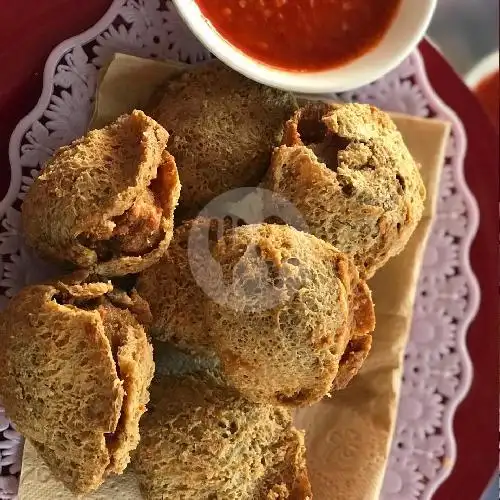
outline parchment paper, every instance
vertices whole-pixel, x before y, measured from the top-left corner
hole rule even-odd
[[[296,425],[306,430],[306,440],[311,480],[315,500],[371,500],[379,497],[396,418],[404,351],[408,336],[418,277],[432,217],[435,211],[438,187],[445,146],[449,131],[446,123],[392,114],[394,119],[402,133],[411,152],[422,167],[422,173],[427,190],[427,199],[423,218],[403,253],[392,259],[370,282],[376,307],[377,326],[373,336],[373,348],[361,371],[346,389],[310,408],[299,410],[296,415]],[[183,71],[184,66],[177,63],[165,63],[117,54],[108,67],[101,72],[91,128],[101,127],[118,116],[135,108],[144,109],[153,95],[165,80]],[[30,444],[26,442],[20,485],[20,500],[68,500],[76,498],[52,477],[48,469]],[[84,498],[95,500],[139,500],[141,496],[133,473],[127,472],[122,476],[113,476],[95,493]]]

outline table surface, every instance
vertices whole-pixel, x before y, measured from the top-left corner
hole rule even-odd
[[[498,140],[474,97],[457,81],[457,92],[449,92],[448,85],[449,80],[458,80],[453,70],[427,42],[421,46],[431,82],[437,91],[462,119],[467,118],[466,126],[470,141],[465,173],[468,183],[478,202],[481,214],[481,225],[471,251],[474,270],[481,284],[483,298],[478,316],[472,324],[468,338],[468,348],[475,365],[474,380],[469,395],[458,409],[455,421],[455,431],[458,438],[458,459],[451,477],[435,495],[436,499],[449,500],[454,499],[477,500],[480,496],[498,465],[498,377],[490,368],[499,361],[495,326],[497,322],[496,250],[498,245],[498,232],[490,230],[498,227]],[[3,0],[0,33],[0,67],[3,71],[0,91],[0,198],[5,194],[9,180],[8,146],[10,135],[17,122],[33,108],[41,92],[43,68],[51,49],[60,42],[92,26],[102,15],[112,0],[90,0],[79,2],[77,9],[73,0],[52,0],[48,2],[29,0],[14,2]],[[439,0],[439,6],[430,33],[458,72],[466,73],[481,57],[498,48],[498,0]],[[485,151],[488,160],[481,164],[470,160]]]
[[[498,49],[499,41],[498,15],[499,9],[499,0],[438,0],[438,6],[429,30],[429,35],[440,48],[457,71],[461,74],[466,74],[482,58]]]

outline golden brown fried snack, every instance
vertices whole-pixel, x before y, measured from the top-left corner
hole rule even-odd
[[[401,135],[388,115],[372,106],[359,104],[331,105],[316,102],[300,109],[286,125],[283,146],[275,149],[270,168],[261,186],[275,192],[295,205],[306,221],[311,233],[352,256],[362,277],[369,278],[392,257],[402,250],[411,236],[423,213],[425,189],[418,167],[404,143]]]
[[[208,231],[206,222],[197,220],[179,230],[181,237],[167,258],[139,279],[138,289],[151,303],[158,338],[172,342],[191,351],[204,350],[219,357],[225,378],[251,401],[296,406],[311,404],[329,392],[338,373],[343,381],[335,386],[341,388],[352,377],[368,352],[375,321],[371,294],[366,284],[359,280],[357,270],[350,259],[325,242],[287,226],[261,224],[229,229],[225,227],[220,235]],[[194,225],[196,238],[208,237],[209,254],[188,257],[185,242],[186,231]],[[349,342],[360,337],[366,339],[361,350]],[[348,353],[356,353],[356,365]]]
[[[369,352],[375,320],[371,294],[365,282],[359,280],[357,271],[351,260],[325,242],[287,226],[269,225],[254,225],[232,228],[228,221],[199,218],[177,227],[172,243],[163,259],[140,275],[137,285],[139,292],[150,304],[153,317],[152,335],[159,340],[168,341],[187,351],[216,357],[220,360],[225,377],[251,401],[298,406],[310,404],[320,399],[331,389],[342,389],[358,371]]]
[[[129,454],[139,443],[139,422],[149,398],[148,388],[154,372],[152,348],[147,339],[145,331],[132,312],[119,301],[114,305],[112,283],[84,283],[71,281],[27,287],[11,300],[6,310],[0,314],[0,361],[2,368],[0,375],[0,397],[7,413],[21,433],[32,442],[55,476],[75,493],[84,493],[97,488],[111,472],[121,474],[130,460]],[[132,310],[146,307],[139,297],[131,296]]]
[[[179,204],[179,213],[184,218],[194,215],[215,197],[231,189],[247,186],[256,186],[261,180],[269,165],[272,148],[280,144],[283,134],[283,124],[297,108],[296,100],[292,94],[263,86],[248,79],[217,61],[199,66],[168,82],[163,92],[161,100],[153,114],[154,118],[172,133],[168,149],[175,156],[183,189]]]
[[[92,131],[68,146],[59,149],[48,162],[28,193],[22,207],[22,218],[24,233],[29,244],[43,255],[56,260],[69,262],[80,268],[87,268],[101,276],[118,276],[141,271],[160,259],[169,244],[173,229],[173,215],[180,193],[180,185],[174,159],[165,149],[169,134],[153,120],[140,111],[135,111],[128,115],[124,115],[105,128]]]
[[[209,333],[214,350],[220,358],[223,371],[229,382],[252,401],[296,406],[309,405],[319,400],[330,391],[349,343],[353,337],[368,335],[373,331],[375,320],[371,293],[366,284],[359,280],[358,273],[352,261],[329,244],[313,236],[285,226],[263,224],[243,226],[227,232],[214,247],[214,257],[222,269],[222,285],[213,291],[207,310]]]
[[[207,373],[182,376],[165,376],[153,382],[150,407],[147,414],[141,422],[141,441],[131,463],[138,474],[143,493],[148,500],[174,499],[179,500],[202,500],[219,498],[226,500],[304,500],[312,498],[305,459],[305,449],[302,434],[293,428],[289,411],[268,405],[255,405],[244,400],[233,390],[224,386],[219,379]]]

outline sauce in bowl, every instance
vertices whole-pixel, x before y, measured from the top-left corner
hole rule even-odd
[[[363,55],[377,45],[389,28],[398,10],[401,0],[197,0],[198,6],[205,17],[228,42],[249,56],[270,66],[284,70],[299,72],[310,72],[331,69],[345,64]]]

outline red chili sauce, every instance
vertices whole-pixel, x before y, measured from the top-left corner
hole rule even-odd
[[[330,69],[347,63],[363,55],[378,44],[390,26],[398,10],[401,0],[196,0],[201,11],[219,33],[230,43],[246,54],[261,62],[280,69],[303,72]]]
[[[475,93],[482,105],[485,111],[492,121],[496,128],[497,132],[499,131],[500,96],[499,81],[499,70],[496,71],[482,80],[480,82],[476,88]]]

